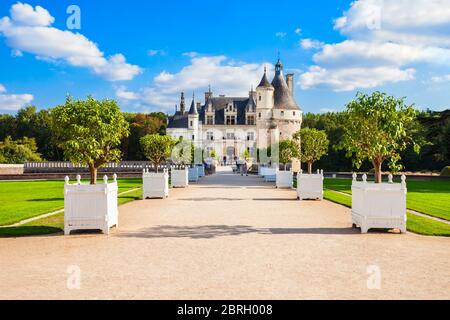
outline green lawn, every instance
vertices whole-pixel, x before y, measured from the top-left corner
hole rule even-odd
[[[412,214],[407,214],[407,230],[418,234],[430,236],[443,236],[450,237],[450,225],[448,224]],[[351,196],[343,194],[330,190],[324,190],[324,198],[328,200],[345,206],[351,208]]]
[[[64,181],[19,181],[21,182],[0,181],[0,226],[10,225],[24,220],[30,218],[62,209],[64,206],[64,197],[63,195]],[[119,193],[136,188],[141,187],[142,183],[141,178],[132,178],[130,179],[119,179]]]
[[[64,226],[64,213],[60,213],[46,218],[39,219],[17,227],[10,227],[0,228],[0,237],[15,237],[37,235],[45,235],[63,232]],[[118,200],[119,206],[129,202],[141,199],[142,195],[142,189],[118,196]]]
[[[407,196],[407,208],[418,212],[450,221],[450,181],[438,181],[434,180],[422,181],[417,181],[411,180],[407,182],[408,193]],[[325,179],[324,184],[325,188],[347,193],[351,195],[351,179]]]

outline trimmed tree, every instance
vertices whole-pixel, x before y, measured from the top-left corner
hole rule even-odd
[[[158,134],[150,134],[152,135],[147,135],[141,138],[140,141],[144,154],[156,168],[156,172],[159,173],[159,166],[167,160],[171,155],[173,147],[176,145],[177,141],[169,136],[162,136]]]
[[[286,171],[287,164],[294,158],[299,156],[299,146],[295,141],[291,140],[284,140],[276,143],[268,148],[268,154],[271,158],[272,161],[277,161],[277,155],[278,157],[278,162],[284,165]]]
[[[129,125],[121,111],[116,101],[107,99],[99,101],[89,96],[86,100],[78,100],[68,97],[65,104],[57,107],[51,111],[52,129],[55,135],[59,147],[64,150],[64,154],[65,158],[74,163],[87,165],[90,172],[90,184],[96,184],[97,178],[97,170],[109,162],[114,161],[120,161],[121,157],[121,152],[118,148],[120,145],[122,138],[127,137],[129,133]]]
[[[347,151],[347,157],[353,157],[353,163],[355,167],[359,169],[365,160],[370,161],[374,167],[376,183],[382,183],[382,166],[385,161],[388,161],[388,165],[392,172],[399,171],[402,167],[398,162],[401,160],[400,153],[405,150],[408,144],[413,144],[415,152],[420,152],[420,143],[413,141],[413,137],[415,125],[416,112],[413,106],[406,106],[404,99],[397,99],[384,93],[375,92],[371,95],[358,93],[356,100],[349,103],[346,108],[345,115],[346,120],[344,128],[344,133],[338,149],[343,149]]]
[[[308,173],[312,175],[313,163],[321,159],[325,154],[326,156],[328,150],[329,142],[326,132],[320,130],[308,128],[303,128],[294,135],[292,138],[300,144],[300,160],[308,165]]]

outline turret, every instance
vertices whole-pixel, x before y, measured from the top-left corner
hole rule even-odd
[[[196,103],[195,102],[195,97],[193,94],[193,97],[190,109],[188,114],[189,128],[190,129],[198,130],[199,115]]]
[[[185,112],[185,101],[184,92],[181,93],[180,106],[180,111],[183,115]]]
[[[271,109],[273,108],[274,96],[274,88],[267,78],[267,71],[266,67],[265,67],[263,76],[260,83],[256,89],[257,103],[257,108],[260,109]]]

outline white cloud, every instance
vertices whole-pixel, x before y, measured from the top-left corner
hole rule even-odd
[[[278,32],[274,34],[276,35],[275,36],[279,38],[285,38],[287,34],[284,32]]]
[[[140,108],[149,106],[154,108],[170,110],[179,102],[179,95],[183,90],[188,98],[191,92],[196,92],[197,101],[203,101],[204,97],[203,94],[210,84],[216,95],[223,94],[230,96],[247,96],[252,84],[255,88],[263,75],[264,65],[267,65],[268,73],[273,73],[273,65],[269,63],[264,64],[237,62],[230,59],[225,56],[217,56],[203,57],[197,56],[192,58],[190,64],[184,67],[179,71],[175,73],[164,71],[154,77],[152,85],[136,92],[124,94],[120,92],[122,100],[134,100],[132,99],[126,99],[126,95],[137,98],[134,104]]]
[[[60,30],[51,26],[54,20],[46,9],[38,6],[34,8],[27,4],[17,3],[12,6],[10,11],[11,17],[3,17],[0,21],[0,32],[6,39],[6,43],[12,48],[13,52],[25,52],[36,55],[37,58],[47,61],[64,62],[72,66],[88,68],[96,74],[110,81],[130,80],[142,72],[141,68],[135,65],[127,64],[125,57],[121,54],[117,54],[106,58],[95,43],[78,33]]]
[[[115,92],[117,97],[124,100],[136,100],[140,97],[135,92],[129,91],[127,90],[125,86],[118,86],[120,87],[116,88],[116,92]]]
[[[302,39],[300,42],[301,47],[306,50],[313,49],[318,49],[322,48],[325,44],[323,42],[316,40],[305,38],[307,39]]]
[[[414,80],[415,69],[410,69],[402,70],[398,68],[383,67],[361,68],[346,68],[329,70],[318,66],[311,66],[309,71],[302,74],[299,82],[303,90],[318,87],[332,88],[336,91],[351,91],[359,89],[364,89],[376,87],[389,83],[393,83],[401,81]]]
[[[200,55],[196,52],[186,52],[182,54],[184,55],[182,56],[190,57],[188,58],[193,58],[198,56]]]
[[[321,87],[326,86],[337,91],[349,91],[364,88],[372,88],[385,84],[413,80],[417,71],[429,65],[445,68],[450,68],[450,6],[450,0],[398,0],[394,1],[376,0],[355,0],[351,5],[349,10],[344,12],[343,16],[335,20],[334,28],[348,38],[340,43],[324,44],[320,51],[313,55],[314,66],[301,76],[300,83],[303,88]],[[306,41],[301,47],[311,47],[314,45]],[[362,72],[359,76],[356,72]]]
[[[294,32],[299,35],[302,33],[302,29],[301,28],[297,28],[297,30],[296,28]]]
[[[2,85],[0,83],[0,111],[5,112],[7,112],[16,111],[23,107],[30,104],[34,98],[33,95],[29,94],[6,94],[6,88]]]
[[[160,49],[151,49],[147,51],[147,54],[152,57],[155,56],[159,55],[162,56],[166,56],[167,54],[168,53],[164,50]]]
[[[432,77],[431,80],[432,82],[437,83],[450,82],[450,74],[446,74],[448,75],[438,76]]]

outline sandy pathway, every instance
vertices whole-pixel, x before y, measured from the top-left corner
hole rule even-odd
[[[202,179],[201,183],[186,189],[175,189],[168,200],[150,200],[133,202],[120,208],[120,230],[112,233],[109,237],[101,235],[83,235],[43,237],[15,239],[0,239],[0,298],[43,299],[113,299],[117,298],[170,299],[374,299],[450,299],[450,239],[425,237],[412,234],[400,235],[377,233],[362,235],[351,229],[350,210],[328,202],[298,202],[294,191],[277,190],[259,178],[222,174]],[[79,270],[80,288],[76,288]]]

